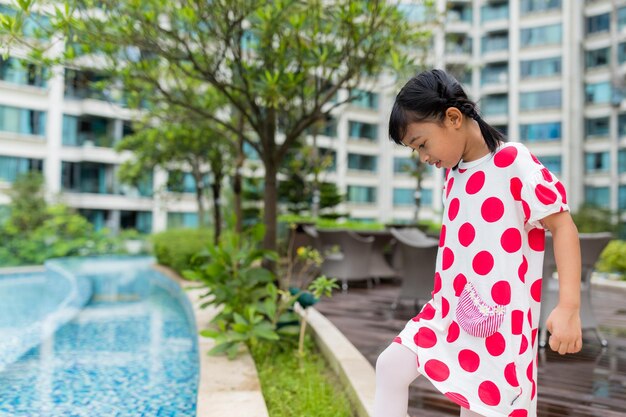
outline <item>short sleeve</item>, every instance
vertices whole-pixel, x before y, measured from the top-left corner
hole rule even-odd
[[[544,229],[540,221],[550,215],[556,213],[569,210],[565,188],[555,175],[550,172],[547,168],[543,167],[527,177],[523,184],[521,192],[521,198],[524,210],[525,222],[534,227]]]

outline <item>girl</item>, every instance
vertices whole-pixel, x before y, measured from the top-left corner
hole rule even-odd
[[[577,230],[570,216],[563,185],[520,143],[506,143],[502,135],[482,119],[458,82],[444,71],[430,70],[413,77],[397,95],[390,118],[389,135],[394,142],[417,150],[422,161],[447,170],[444,191],[444,211],[432,298],[377,359],[376,370],[375,417],[406,417],[409,385],[416,377],[423,375],[448,398],[461,406],[461,416],[510,417],[535,417],[537,397],[537,337],[540,302],[545,229],[552,232],[559,279],[559,303],[547,320],[550,347],[561,354],[578,352],[583,345],[579,312],[580,296],[580,251]]]

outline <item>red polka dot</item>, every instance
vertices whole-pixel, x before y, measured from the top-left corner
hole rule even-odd
[[[400,337],[398,336],[394,338],[393,342],[396,343],[402,344],[402,341]]]
[[[516,201],[520,201],[521,199],[522,181],[517,177],[515,177],[510,180],[510,190],[511,194]]]
[[[427,320],[431,320],[434,318],[435,314],[435,310],[430,303],[427,303],[423,308],[419,314],[412,319],[414,321],[418,321],[422,319]]]
[[[504,250],[509,253],[514,253],[521,249],[522,241],[522,237],[520,231],[516,228],[510,228],[505,230],[501,237],[501,245]]]
[[[462,174],[463,173],[467,171],[467,169],[464,169],[460,168],[459,167],[458,172]]]
[[[442,270],[446,270],[450,268],[454,262],[454,254],[453,252],[450,248],[446,247],[443,249],[442,264]]]
[[[515,409],[511,414],[510,413],[508,417],[528,417],[528,411],[524,409]]]
[[[455,219],[458,214],[460,206],[460,200],[457,198],[453,198],[450,202],[448,210],[448,218],[452,221]]]
[[[430,359],[425,363],[424,368],[426,375],[430,378],[435,381],[440,382],[447,380],[450,374],[449,368],[447,366],[444,362],[434,359]]]
[[[526,372],[526,373],[528,380],[532,382],[534,380],[533,377],[533,361],[531,361],[528,366]]]
[[[459,352],[458,356],[458,360],[461,368],[468,372],[473,372],[477,370],[480,364],[480,358],[478,354],[473,351],[468,349],[464,349]]]
[[[442,285],[442,280],[440,274],[437,272],[436,271],[434,278],[434,288],[432,294],[433,295],[437,294],[441,289]]]
[[[430,348],[436,345],[437,339],[435,332],[430,329],[426,327],[422,327],[414,336],[414,341],[416,345],[422,348]]]
[[[512,362],[508,364],[507,364],[504,371],[504,375],[506,380],[510,385],[514,387],[518,387],[519,383],[517,377],[515,364]]]
[[[528,204],[526,201],[522,200],[522,207],[524,212],[525,220],[525,224],[530,218],[531,212]]]
[[[491,197],[486,199],[483,203],[481,207],[481,214],[484,220],[491,223],[499,220],[503,216],[504,212],[504,206],[502,202],[499,198],[495,197]]]
[[[531,153],[530,155],[534,162],[538,164],[538,165],[542,165],[541,163],[535,155]]]
[[[465,397],[460,394],[452,392],[448,392],[444,394],[444,395],[451,400],[457,404],[465,408],[469,408],[469,403],[468,401]]]
[[[511,313],[511,322],[512,334],[516,335],[520,335],[521,334],[523,330],[524,316],[524,312],[520,310],[513,310]]]
[[[528,270],[528,264],[527,260],[524,255],[523,257],[522,255],[522,263],[521,263],[519,268],[518,269],[518,275],[520,279],[524,284],[525,281],[525,276]]]
[[[506,347],[506,343],[504,338],[502,334],[497,332],[490,336],[485,339],[485,343],[487,351],[493,356],[497,356],[501,355],[504,351]]]
[[[531,343],[533,347],[535,346],[538,330],[538,328],[533,328],[531,332]]]
[[[466,277],[462,274],[458,274],[455,278],[453,282],[453,286],[455,291],[455,296],[459,297],[464,288],[467,283],[467,281]]]
[[[526,335],[522,335],[521,338],[520,349],[519,354],[521,355],[527,350],[528,346],[528,339],[524,336]]]
[[[511,165],[515,161],[518,151],[514,146],[508,146],[497,152],[494,158],[494,164],[498,167],[503,168]]]
[[[557,197],[556,193],[547,187],[539,183],[535,188],[535,194],[539,201],[545,205],[549,205],[554,203],[556,201]]]
[[[453,320],[448,328],[448,330],[446,340],[448,343],[452,343],[456,341],[460,334],[460,328],[458,324],[454,321]]]
[[[441,232],[440,231],[439,247],[443,247],[445,245],[446,231],[447,230],[445,225],[442,225]]]
[[[536,384],[534,380],[531,381],[532,386],[531,391],[531,400],[534,399],[534,398],[536,394]]]
[[[494,260],[492,255],[486,251],[481,251],[473,258],[472,265],[475,272],[480,275],[485,275],[489,273],[492,269],[494,264]]]
[[[475,230],[471,223],[466,222],[459,228],[458,237],[459,242],[464,246],[467,247],[472,243],[475,237]]]
[[[499,390],[496,384],[491,381],[484,381],[479,385],[478,392],[479,397],[481,401],[487,405],[491,406],[495,406],[499,404],[501,399],[501,395]]]
[[[530,291],[532,297],[536,302],[540,302],[541,300],[542,279],[540,278],[538,279],[532,283]]]
[[[528,322],[530,327],[532,327],[532,310],[530,307],[527,312],[527,316]]]
[[[478,171],[471,175],[466,184],[466,192],[469,194],[475,194],[481,190],[484,184],[485,180],[485,175],[483,171]]]
[[[532,250],[540,252],[545,250],[545,229],[534,228],[529,231],[528,236],[528,243]]]
[[[454,182],[454,178],[450,178],[450,179],[447,184],[446,189],[446,198],[448,197],[452,189]]]
[[[553,177],[547,168],[542,168],[541,171],[543,177],[547,182],[551,182],[553,181]]]
[[[445,297],[442,297],[441,303],[442,305],[441,309],[442,313],[442,318],[445,318],[449,312],[450,308],[450,305],[448,301]]]
[[[491,293],[493,299],[495,303],[502,305],[508,305],[511,300],[511,289],[510,285],[507,281],[503,280],[497,282],[492,286]]]
[[[555,187],[559,193],[564,204],[567,204],[567,197],[565,189],[563,185],[560,181],[557,181],[555,185]]]

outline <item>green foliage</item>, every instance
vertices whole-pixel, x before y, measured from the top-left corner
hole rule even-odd
[[[264,398],[268,407],[269,414],[273,417],[314,416],[353,417],[352,409],[345,390],[336,375],[332,372],[310,337],[306,337],[305,352],[304,356],[298,356],[289,351],[282,351],[273,343],[261,343],[252,348],[251,352],[256,363]]]
[[[572,218],[580,233],[611,232],[615,233],[617,230],[619,225],[613,221],[614,215],[610,210],[590,205],[583,205],[577,212],[572,214]]]
[[[201,264],[203,260],[196,257],[197,254],[201,253],[204,249],[213,239],[213,235],[211,231],[207,229],[193,229],[183,228],[181,229],[172,229],[155,234],[151,236],[154,254],[159,264],[168,266],[180,273],[186,270],[191,269]]]
[[[621,273],[623,279],[626,278],[626,241],[622,240],[614,240],[609,243],[600,256],[597,266],[599,271],[606,272],[614,272]]]
[[[8,222],[5,226],[16,233],[28,233],[36,229],[42,225],[48,216],[47,209],[47,205],[44,198],[43,191],[44,178],[40,172],[30,171],[17,177],[11,188],[7,193],[11,198],[10,215]]]

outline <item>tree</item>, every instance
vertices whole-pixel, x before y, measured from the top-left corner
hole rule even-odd
[[[154,97],[185,108],[238,134],[238,123],[212,110],[202,98],[207,85],[211,86],[229,102],[230,111],[240,113],[249,129],[243,137],[260,155],[264,168],[264,221],[266,225],[265,249],[276,248],[277,214],[277,171],[288,151],[307,128],[328,115],[331,110],[351,100],[355,88],[373,84],[386,70],[409,68],[416,52],[427,47],[429,33],[408,21],[403,13],[392,2],[364,0],[307,0],[219,0],[210,2],[153,0],[65,0],[65,8],[59,7],[51,17],[51,26],[73,42],[65,49],[64,58],[74,58],[77,50],[84,53],[97,52],[99,65],[114,69],[128,91],[149,91]],[[284,134],[277,140],[277,127],[280,119]],[[336,95],[341,88],[350,94],[338,100]],[[19,2],[26,9],[36,1]],[[13,34],[17,33],[15,25],[7,24]],[[433,0],[424,0],[429,6]]]
[[[48,217],[47,206],[44,195],[44,180],[43,175],[39,172],[33,171],[29,171],[17,177],[12,186],[7,192],[11,199],[10,208],[10,214],[6,226],[17,234],[28,234],[42,225]]]

